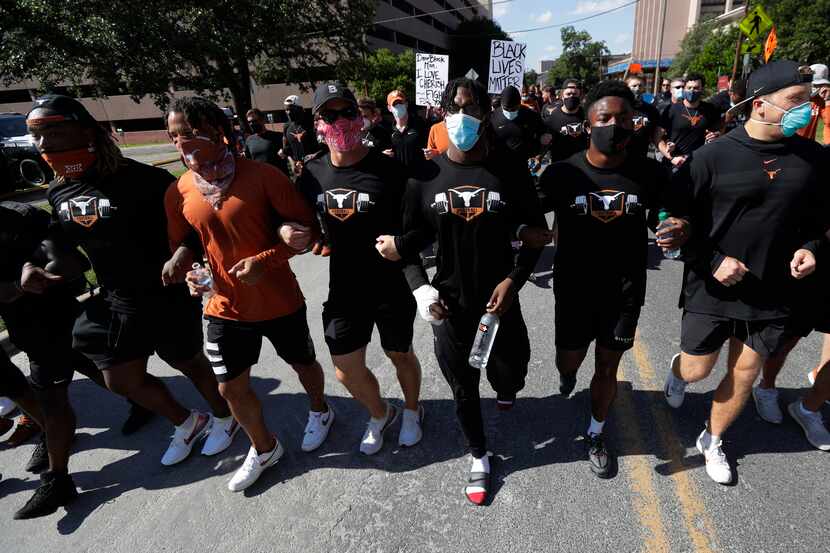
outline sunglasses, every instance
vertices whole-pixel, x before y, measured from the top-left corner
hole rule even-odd
[[[671,88],[676,89],[681,89],[685,88],[685,85],[677,85],[679,86],[674,86]]]
[[[326,124],[332,124],[336,122],[338,118],[343,118],[348,120],[352,120],[356,118],[358,114],[358,109],[353,106],[349,106],[340,110],[325,109],[320,111],[319,116]]]

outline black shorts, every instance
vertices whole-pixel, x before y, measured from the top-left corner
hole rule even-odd
[[[777,319],[753,321],[744,321],[721,316],[684,311],[681,326],[681,350],[685,353],[692,355],[706,355],[718,351],[728,339],[733,337],[739,340],[756,352],[764,357],[768,357],[776,351],[787,338],[787,319]]]
[[[584,294],[574,293],[563,290],[557,290],[555,306],[555,341],[557,349],[572,351],[585,350],[594,339],[600,347],[614,351],[627,351],[633,347],[640,313],[640,306],[623,306],[613,303],[602,305],[587,301],[582,301]]]
[[[73,347],[93,362],[101,370],[107,370],[127,362],[147,358],[156,353],[169,364],[192,359],[200,353],[203,344],[202,313],[201,299],[190,296],[184,285],[173,285],[155,294],[140,298],[133,313],[114,312],[103,294],[87,300],[83,305],[83,310],[73,329]]]
[[[65,294],[47,294],[41,295],[27,294],[16,301],[3,306],[0,310],[7,327],[11,343],[26,354],[29,360],[30,370],[29,380],[35,389],[46,389],[55,387],[66,386],[71,382],[75,369],[86,373],[94,369],[93,363],[72,348],[72,330],[76,320],[81,311],[81,306],[73,295]]]
[[[407,289],[402,293],[396,293],[385,303],[356,305],[352,302],[346,304],[330,299],[324,303],[322,317],[325,339],[331,355],[344,355],[355,351],[367,345],[371,340],[373,329],[377,325],[382,348],[386,351],[395,352],[406,352],[410,351],[414,334],[414,322],[417,307],[414,297]]]
[[[12,362],[5,350],[0,347],[0,396],[7,397],[13,400],[16,400],[23,396],[27,388],[27,383],[26,378],[18,366]]]
[[[271,342],[280,358],[290,365],[309,365],[316,360],[315,348],[308,329],[306,307],[305,304],[295,313],[267,321],[247,322],[212,317],[208,317],[207,339],[205,346],[208,359],[219,382],[226,382],[234,379],[258,362],[263,336]]]

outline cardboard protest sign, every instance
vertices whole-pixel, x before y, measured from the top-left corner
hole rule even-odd
[[[525,61],[527,48],[527,44],[512,41],[492,40],[491,45],[488,86],[488,93],[495,94],[501,94],[505,87],[511,85],[521,90],[523,85]]]
[[[416,53],[416,105],[423,106],[439,106],[448,80],[449,56],[425,53]]]

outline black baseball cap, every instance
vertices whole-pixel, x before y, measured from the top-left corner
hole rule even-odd
[[[800,72],[798,63],[790,60],[777,60],[761,66],[749,75],[746,87],[746,99],[732,107],[729,111],[733,110],[739,106],[760,96],[767,95],[792,86],[812,83],[812,74]]]
[[[325,103],[333,99],[343,99],[357,106],[357,102],[353,93],[346,85],[338,81],[332,81],[318,86],[314,94],[314,101],[313,112],[317,113]]]
[[[63,95],[49,94],[40,97],[36,99],[29,113],[37,109],[41,109],[47,112],[50,119],[68,121],[75,121],[87,126],[96,126],[97,122],[80,102],[73,98]]]

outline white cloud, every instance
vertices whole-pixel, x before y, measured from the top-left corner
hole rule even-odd
[[[509,3],[500,3],[502,4],[497,4],[493,6],[493,18],[499,18],[504,17],[508,13]]]
[[[545,47],[545,52],[551,53],[556,52],[559,48],[558,46],[552,45],[548,45],[550,46]]]
[[[625,3],[628,0],[580,0],[576,5],[575,9],[570,13],[577,15],[586,15],[604,11],[618,7]]]
[[[535,21],[541,24],[546,24],[550,22],[553,18],[553,13],[549,10],[534,18]]]
[[[617,45],[624,45],[630,43],[632,37],[630,33],[620,33],[614,38],[613,43]]]

